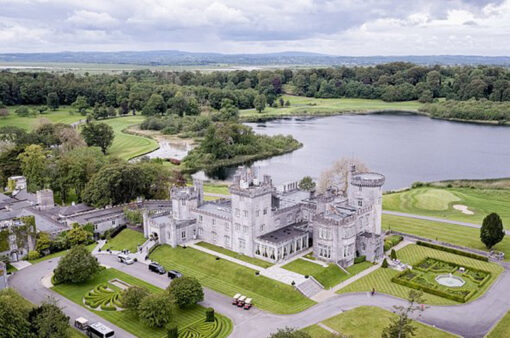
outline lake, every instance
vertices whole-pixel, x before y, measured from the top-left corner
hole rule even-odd
[[[308,175],[316,178],[337,159],[345,156],[358,158],[367,164],[372,171],[380,172],[386,176],[385,191],[408,187],[415,181],[433,181],[449,179],[474,179],[510,177],[510,128],[506,127],[453,122],[431,119],[424,116],[401,114],[376,114],[374,115],[343,115],[309,119],[297,118],[273,120],[261,123],[247,123],[255,132],[268,135],[291,134],[305,146],[291,153],[255,162],[260,174],[270,174],[275,184],[296,180]],[[221,169],[209,174],[211,178],[229,180],[234,173],[235,167]]]

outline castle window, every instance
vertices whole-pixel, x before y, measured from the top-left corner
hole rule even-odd
[[[199,236],[202,236],[203,234],[203,229],[204,228],[200,227],[199,226],[198,231]]]
[[[228,222],[225,222],[225,230],[228,231],[230,230],[230,226]]]
[[[264,230],[265,225],[263,224],[261,224],[260,227],[260,231],[263,232]]]
[[[212,222],[212,224],[215,225],[215,219],[213,217]]]
[[[267,213],[267,208],[264,208],[263,210],[263,214],[266,215]]]
[[[358,200],[358,206],[360,206],[361,208],[362,204],[362,200]]]
[[[256,217],[259,217],[260,215],[260,210],[256,210]]]
[[[224,244],[226,247],[230,247],[230,237],[226,235],[225,237],[224,235]]]
[[[182,231],[181,236],[182,239],[186,239],[186,231]]]
[[[238,239],[239,241],[239,249],[245,249],[246,245],[246,243],[244,239],[240,238]]]
[[[199,223],[202,223],[203,219],[203,216],[201,215],[199,215]]]
[[[240,229],[241,225],[239,223],[235,223],[235,229],[236,231],[240,231]]]
[[[247,210],[243,210],[243,216],[246,217],[248,216],[248,211]]]
[[[182,200],[181,203],[182,206],[185,206],[186,204],[186,200]]]
[[[212,242],[215,243],[216,243],[217,239],[217,235],[216,232],[212,232]]]
[[[239,217],[240,215],[240,211],[237,207],[235,210],[235,216]]]
[[[248,233],[248,226],[243,226],[243,231],[244,233]]]

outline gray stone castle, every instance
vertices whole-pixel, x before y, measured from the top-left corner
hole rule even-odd
[[[382,189],[385,179],[383,175],[375,173],[357,173],[353,167],[348,176],[348,189],[345,195],[338,194],[331,190],[319,195],[297,189],[297,184],[293,183],[277,188],[273,185],[270,177],[265,174],[260,181],[254,169],[240,167],[236,173],[229,189],[232,198],[213,201],[204,201],[203,183],[196,179],[191,187],[172,187],[171,192],[171,207],[162,208],[144,212],[144,233],[147,238],[152,238],[163,244],[168,244],[172,246],[183,245],[191,241],[200,240],[249,256],[272,262],[280,262],[300,253],[313,246],[314,256],[318,259],[339,264],[344,267],[352,265],[356,256],[365,256],[368,261],[378,261],[383,255],[383,240],[381,234]]]

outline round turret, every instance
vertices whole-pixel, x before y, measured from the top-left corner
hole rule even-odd
[[[384,185],[385,181],[385,176],[378,173],[368,172],[366,173],[356,173],[352,175],[350,183],[354,186],[361,187],[380,187]]]

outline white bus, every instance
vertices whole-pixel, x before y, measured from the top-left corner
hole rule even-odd
[[[113,330],[103,324],[99,322],[95,322],[97,323],[90,324],[87,329],[87,333],[88,337],[97,338],[114,338],[115,334]]]

